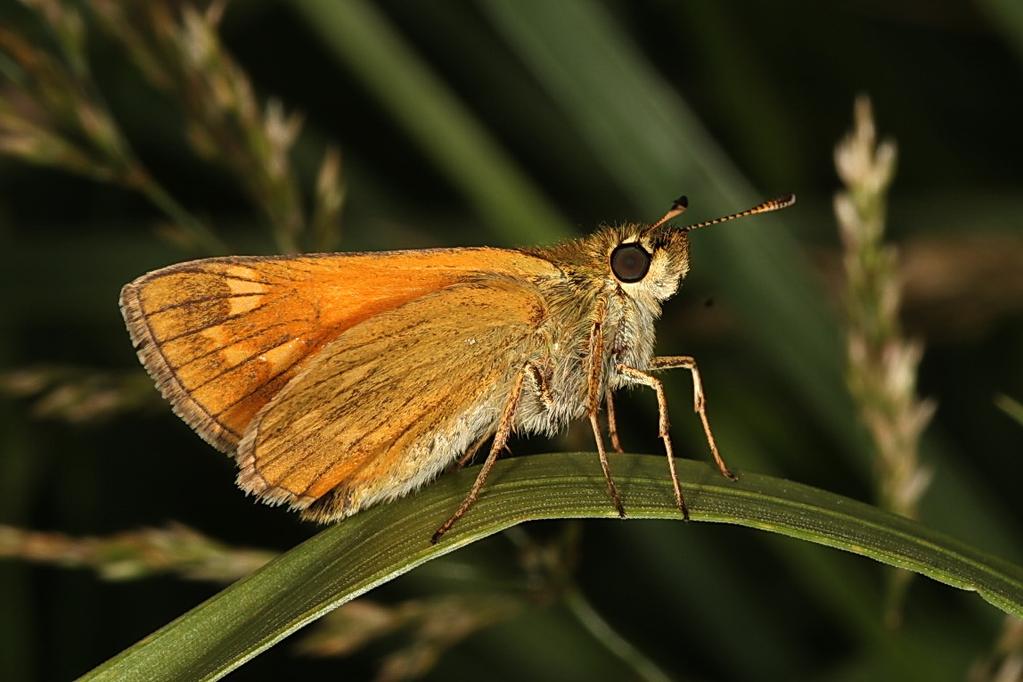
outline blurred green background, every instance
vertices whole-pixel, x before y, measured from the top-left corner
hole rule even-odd
[[[733,467],[778,475],[873,502],[872,450],[844,384],[841,251],[831,198],[838,189],[833,147],[851,126],[853,98],[870,95],[881,135],[898,142],[899,163],[889,202],[888,240],[900,247],[905,285],[902,318],[908,335],[925,341],[918,391],[939,406],[920,449],[935,478],[919,508],[922,521],[1009,560],[1023,561],[1023,426],[995,405],[997,395],[1023,396],[1023,9],[1011,0],[933,3],[913,0],[847,2],[611,1],[342,2],[249,0],[230,4],[219,28],[225,47],[249,77],[261,107],[271,95],[305,118],[290,166],[302,204],[310,206],[324,147],[340,148],[345,190],[339,249],[361,250],[469,245],[528,246],[582,233],[603,222],[653,221],[684,191],[693,220],[706,219],[791,190],[800,202],[782,214],[693,234],[691,275],[659,324],[659,351],[698,357],[721,450]],[[0,155],[1,370],[68,366],[101,373],[120,391],[138,391],[122,410],[80,423],[45,412],[36,396],[0,400],[0,524],[94,536],[176,520],[231,545],[286,550],[317,530],[284,511],[255,504],[236,490],[232,463],[202,442],[145,387],[116,305],[119,286],[150,269],[210,253],[185,240],[166,239],[168,216],[134,189]],[[606,621],[673,679],[960,679],[994,648],[1004,618],[980,599],[918,579],[909,586],[901,628],[883,624],[886,571],[867,560],[749,530],[703,524],[588,522],[581,526],[574,580]],[[67,679],[88,670],[217,591],[218,585],[166,576],[107,583],[88,571],[5,561],[0,570],[0,674],[5,679]],[[99,27],[86,1],[87,55],[95,85],[138,159],[180,204],[211,228],[232,253],[273,253],[282,238],[224,149],[202,159],[187,144],[188,105],[153,86],[125,44]],[[427,678],[633,679],[637,676],[556,599],[537,599],[515,616],[474,634],[445,653]],[[499,536],[406,576],[372,593],[384,605],[423,595],[492,589],[525,581],[521,545]],[[302,657],[288,640],[233,673],[237,680],[306,675],[370,678],[402,636],[394,634],[341,659]],[[636,391],[618,398],[619,422],[627,450],[660,454],[653,396]],[[676,449],[685,457],[706,458],[702,434],[689,406],[690,382],[684,373],[669,378]],[[56,57],[60,49],[38,13],[10,1],[0,4],[0,27]],[[556,441],[517,439],[515,455],[592,446],[582,425]],[[17,107],[24,86],[10,57],[0,57],[0,101]],[[526,529],[541,542],[555,542],[562,531],[553,522]],[[301,249],[316,241],[299,233]]]

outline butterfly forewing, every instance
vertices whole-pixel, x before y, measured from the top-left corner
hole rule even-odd
[[[251,420],[318,352],[347,329],[422,296],[458,282],[493,273],[528,279],[550,274],[551,264],[516,251],[493,249],[442,249],[371,254],[334,254],[293,257],[216,258],[181,264],[150,273],[123,287],[120,305],[142,362],[177,413],[206,440],[225,452],[233,452]]]
[[[537,345],[536,333],[546,313],[534,286],[491,277],[437,291],[354,326],[327,345],[252,421],[238,449],[240,486],[268,500],[307,509],[307,515],[323,521],[346,516],[378,500],[399,497],[432,478],[477,439],[494,431],[512,382]]]

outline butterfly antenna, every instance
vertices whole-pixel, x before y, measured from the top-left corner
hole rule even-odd
[[[688,206],[688,200],[687,196],[683,195],[674,201],[668,212],[656,222],[647,229],[652,230],[658,228],[681,215],[685,212]]]
[[[736,213],[713,219],[676,228],[684,232],[688,232],[698,229],[741,218],[780,210],[792,206],[796,200],[795,194],[790,193],[783,196],[763,202],[749,209]],[[658,224],[662,224],[665,219],[663,218]]]

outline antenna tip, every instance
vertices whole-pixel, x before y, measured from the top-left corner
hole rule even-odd
[[[685,195],[681,195],[674,201],[672,205],[672,209],[684,209],[688,208],[688,197]]]
[[[780,208],[785,208],[794,205],[796,202],[796,195],[793,193],[789,193],[779,197],[775,200],[779,205]]]

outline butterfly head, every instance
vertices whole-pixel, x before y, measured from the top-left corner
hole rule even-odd
[[[795,201],[794,195],[790,194],[779,198],[764,202],[747,210],[719,218],[685,226],[674,226],[668,223],[684,213],[689,202],[684,195],[676,200],[669,211],[659,220],[649,225],[627,226],[606,232],[606,268],[611,279],[628,295],[636,299],[660,303],[673,295],[689,270],[689,255],[688,234],[694,230],[739,218],[782,209],[792,205]]]

